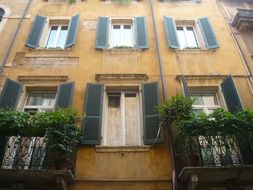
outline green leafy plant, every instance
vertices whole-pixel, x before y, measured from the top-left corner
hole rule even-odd
[[[192,105],[194,101],[189,98],[179,95],[177,95],[172,97],[168,100],[158,107],[159,112],[163,117],[167,117],[170,121],[175,122],[177,122],[181,120],[188,119],[192,113]]]

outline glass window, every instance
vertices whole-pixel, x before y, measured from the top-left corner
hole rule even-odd
[[[47,43],[46,47],[49,48],[64,48],[67,36],[68,30],[68,26],[54,25],[55,26],[51,26],[49,31]]]
[[[133,28],[132,23],[127,24],[125,23],[120,23],[114,22],[112,19],[113,25],[112,23],[111,40],[111,47],[115,48],[120,47],[132,47],[134,46],[133,39]]]
[[[39,112],[37,111],[42,112],[49,111],[53,111],[55,103],[55,92],[30,92],[28,95],[24,108],[24,111],[26,111],[32,114]]]
[[[177,31],[180,47],[181,49],[188,48],[197,48],[198,46],[198,45],[194,30],[194,27],[190,26],[177,26]]]
[[[194,109],[196,113],[204,112],[208,114],[212,112],[216,109],[220,107],[216,93],[217,92],[205,92],[191,91],[190,94],[191,99],[194,100],[193,105],[193,109]]]
[[[106,114],[104,114],[104,136],[103,140],[104,140],[103,144],[109,146],[135,146],[141,144],[140,125],[139,100],[139,96],[137,92],[129,92],[107,92],[106,96],[107,98]]]

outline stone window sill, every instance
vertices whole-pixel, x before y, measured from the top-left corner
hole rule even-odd
[[[119,152],[123,153],[121,152],[147,152],[151,149],[149,148],[151,147],[143,145],[139,146],[102,146],[98,145],[100,146],[96,146],[96,152],[105,153],[111,152],[111,153]]]
[[[186,49],[177,49],[173,50],[174,52],[179,53],[212,53],[217,51],[214,49],[207,49],[195,48],[197,49],[194,48],[190,49],[192,48],[188,48]]]
[[[108,52],[141,52],[141,49],[133,48],[109,48],[107,49],[103,49],[103,51]]]

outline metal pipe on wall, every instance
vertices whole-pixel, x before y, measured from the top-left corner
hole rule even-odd
[[[10,54],[13,46],[14,44],[20,29],[24,19],[26,15],[32,1],[33,0],[28,0],[28,3],[27,3],[24,11],[20,20],[16,29],[12,38],[9,46],[2,62],[0,66],[0,74],[2,74],[5,66],[9,57]]]

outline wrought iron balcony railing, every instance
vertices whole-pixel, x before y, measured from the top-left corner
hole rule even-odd
[[[0,137],[0,169],[33,170],[43,170],[58,169],[55,161],[55,157],[49,149],[47,145],[47,139],[44,137],[30,137],[12,136],[10,137]],[[66,158],[67,162],[65,169],[68,169],[74,171],[75,150],[73,148],[73,154]]]
[[[177,168],[180,172],[184,167],[195,167],[199,166],[214,167],[236,166],[253,164],[253,153],[251,148],[246,144],[240,145],[235,137],[216,135],[218,136],[203,136],[182,138],[182,137],[177,138],[175,145],[175,154],[177,162]]]

